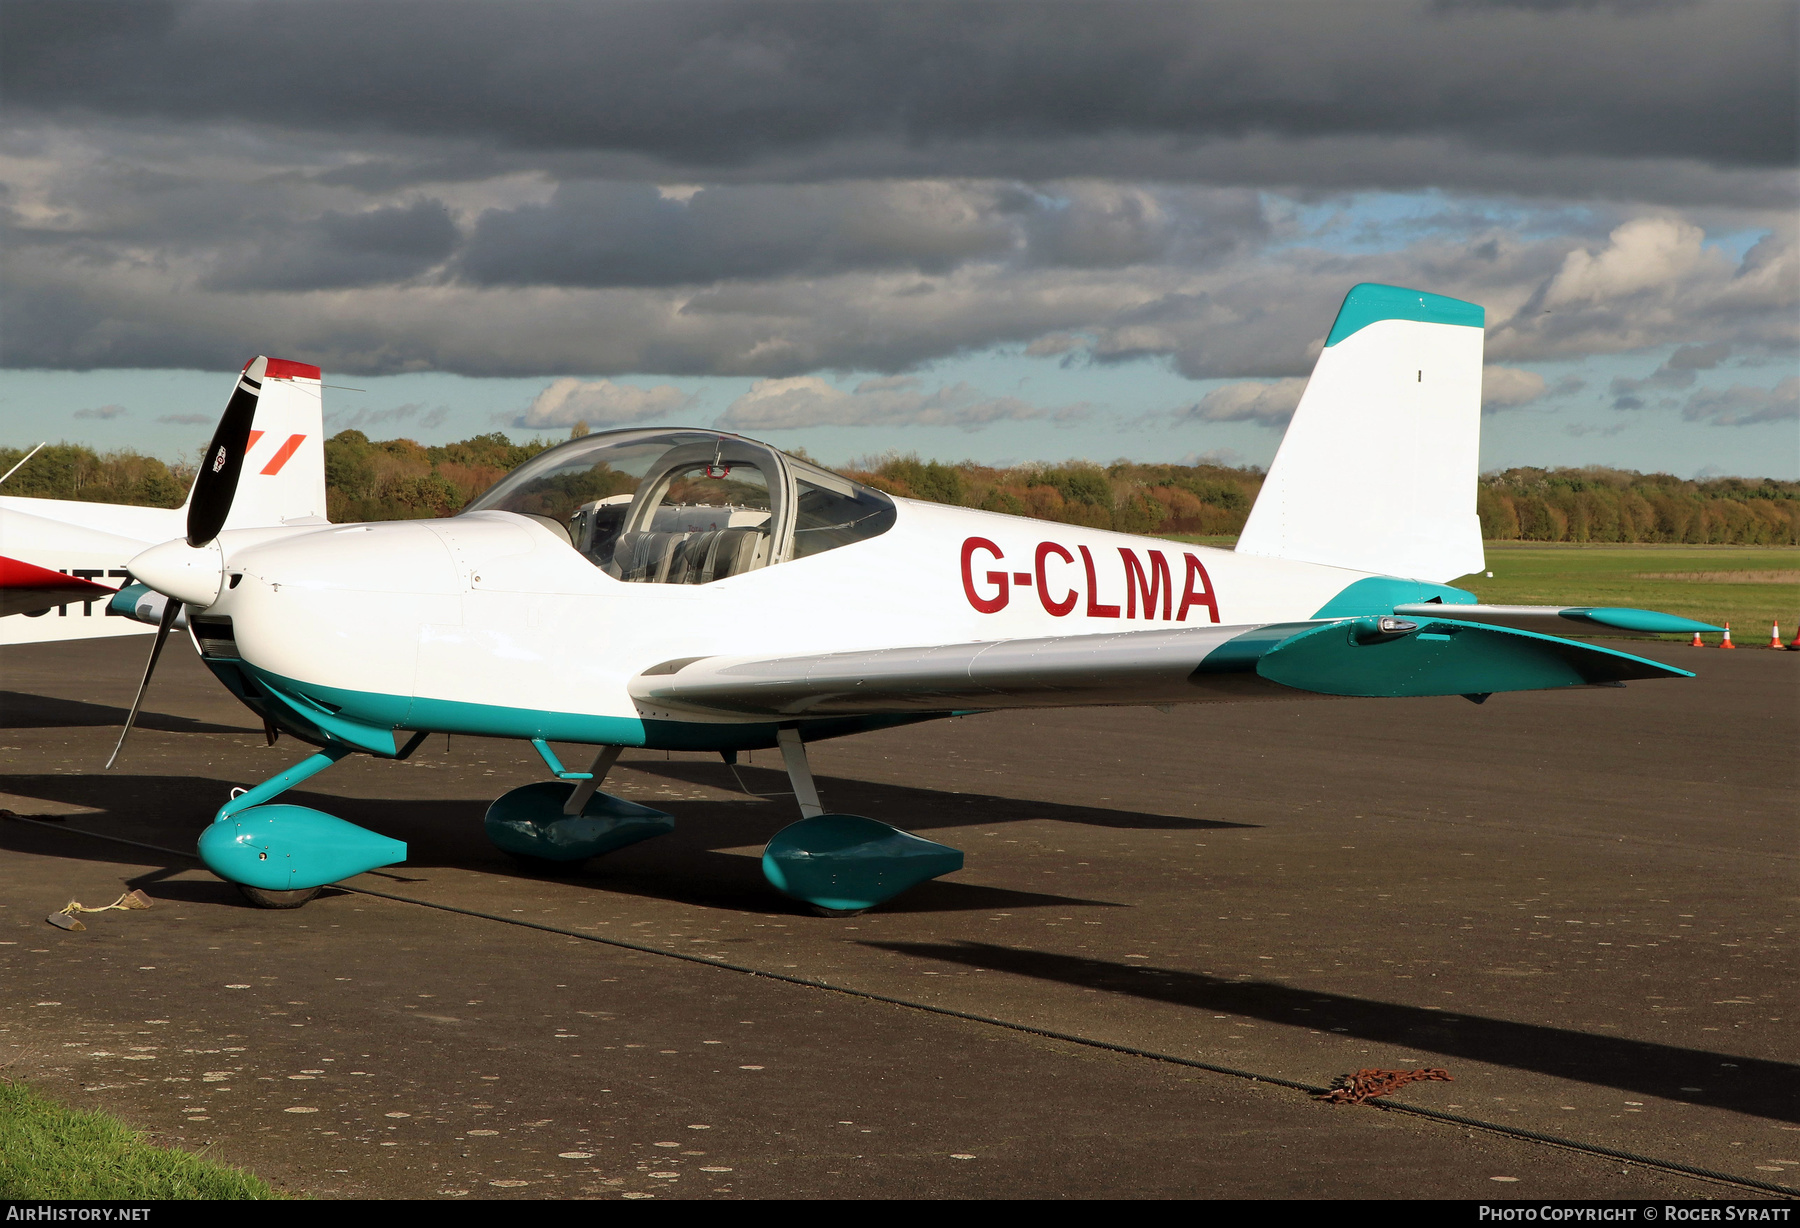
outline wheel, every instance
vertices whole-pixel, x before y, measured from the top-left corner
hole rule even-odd
[[[256,906],[269,909],[292,909],[300,907],[315,897],[323,889],[318,887],[292,890],[268,890],[237,884],[241,893]]]
[[[816,905],[809,905],[810,909],[815,915],[832,918],[844,918],[861,916],[867,909],[832,909]]]

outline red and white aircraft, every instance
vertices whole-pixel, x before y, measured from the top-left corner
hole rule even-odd
[[[0,495],[0,645],[77,639],[150,632],[160,615],[163,598],[145,590],[138,593],[150,627],[109,606],[117,590],[128,583],[128,561],[152,545],[185,534],[189,504],[173,509]],[[321,372],[315,365],[268,359],[255,407],[243,472],[226,527],[326,525]]]
[[[1239,702],[1260,699],[1464,695],[1688,676],[1655,661],[1566,638],[1566,634],[1688,632],[1706,625],[1643,610],[1485,606],[1446,582],[1484,568],[1475,497],[1484,316],[1479,306],[1417,291],[1362,284],[1348,294],[1235,551],[893,498],[754,441],[714,431],[654,428],[594,434],[539,454],[452,518],[281,531],[222,528],[249,423],[226,414],[195,488],[186,535],[134,557],[131,574],[170,598],[163,632],[183,604],[206,664],[247,706],[319,750],[268,782],[223,803],[198,843],[206,864],[268,906],[293,906],[325,884],[405,857],[405,845],[308,808],[268,802],[351,752],[402,759],[434,730],[530,740],[555,778],[505,794],[487,813],[490,838],[517,855],[575,862],[670,829],[670,816],[598,792],[622,747],[782,751],[803,818],[773,838],[762,860],[772,886],[822,911],[857,911],[962,864],[962,853],[863,817],[826,813],[807,765],[807,742],[942,716],[1020,707]],[[565,770],[552,742],[597,748],[587,771]]]

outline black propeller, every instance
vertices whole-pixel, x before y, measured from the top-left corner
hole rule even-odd
[[[204,547],[215,539],[228,518],[236,493],[267,366],[266,358],[258,356],[243,371],[204,455],[189,500],[186,540],[189,547]],[[140,685],[118,743],[105,766],[110,769],[118,758],[135,723],[167,636],[183,607],[182,601],[170,597],[161,617]]]
[[[150,655],[133,704],[116,746],[105,766],[109,770],[120,754],[131,731],[142,705],[153,672],[171,627],[181,612],[183,603],[174,599],[169,599],[158,625]]]
[[[268,363],[260,357],[250,364],[241,376],[202,460],[189,501],[186,539],[190,546],[201,547],[211,542],[223,527],[235,497],[261,391],[262,377]]]

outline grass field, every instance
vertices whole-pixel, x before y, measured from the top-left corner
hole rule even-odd
[[[1617,606],[1659,610],[1717,624],[1731,622],[1734,641],[1744,646],[1764,646],[1771,623],[1779,619],[1784,640],[1792,640],[1800,613],[1800,548],[1626,544],[1620,545],[1487,542],[1486,559],[1493,576],[1472,575],[1450,582],[1490,604],[1547,604]],[[1185,537],[1175,539],[1229,549],[1236,537]]]
[[[1484,602],[1500,604],[1573,604],[1632,607],[1659,610],[1718,624],[1730,621],[1735,641],[1745,647],[1765,645],[1771,622],[1779,618],[1786,640],[1791,640],[1800,611],[1800,547],[1525,544],[1489,542],[1485,550],[1492,577],[1468,576],[1451,583],[1474,592]]]
[[[84,1200],[218,1200],[273,1199],[282,1197],[257,1177],[184,1152],[155,1146],[119,1120],[103,1113],[68,1109],[46,1099],[19,1084],[0,1080],[0,1198]]]

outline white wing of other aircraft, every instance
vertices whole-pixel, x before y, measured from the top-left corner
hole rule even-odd
[[[147,547],[185,534],[189,504],[172,509],[0,495],[0,645],[151,632],[161,612],[161,599],[150,593],[139,604],[150,625],[108,607],[115,591],[129,584],[128,561]],[[319,367],[278,359],[266,360],[265,373],[255,394],[251,444],[226,527],[325,525],[326,512],[322,420],[322,385]]]
[[[266,721],[317,747],[319,752],[220,806],[198,843],[205,863],[264,905],[292,906],[323,885],[406,856],[402,844],[306,807],[265,802],[352,752],[403,758],[432,731],[530,740],[555,778],[508,792],[489,808],[486,830],[498,846],[524,857],[575,862],[669,830],[672,817],[598,791],[624,746],[721,752],[779,746],[803,817],[771,840],[762,864],[772,886],[821,910],[856,911],[962,865],[962,853],[863,817],[826,813],[807,764],[807,742],[943,716],[1016,707],[1460,695],[1479,703],[1500,692],[1688,676],[1656,661],[1550,633],[1717,630],[1666,614],[1587,607],[1486,607],[1446,582],[1484,565],[1475,508],[1483,309],[1472,304],[1402,288],[1364,285],[1350,291],[1235,552],[890,497],[753,441],[715,431],[654,428],[592,434],[533,457],[454,518],[270,533],[220,528],[233,494],[236,437],[221,423],[216,463],[202,468],[185,534],[131,560],[132,574],[169,598],[157,646],[183,604],[192,609],[191,633],[212,672]],[[550,742],[596,748],[587,772],[565,769]]]

